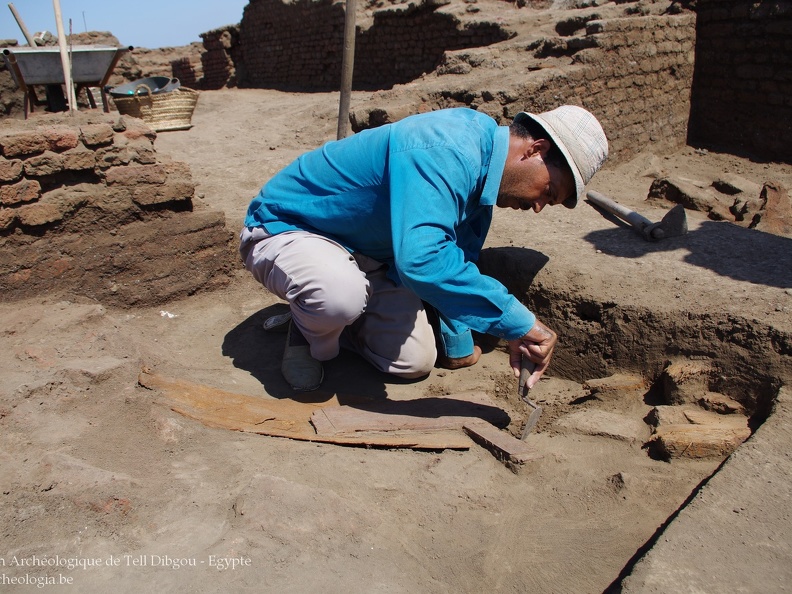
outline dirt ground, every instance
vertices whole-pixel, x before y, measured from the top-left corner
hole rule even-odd
[[[292,396],[278,372],[284,336],[263,333],[261,321],[285,307],[238,269],[229,288],[149,309],[121,310],[61,294],[0,306],[0,399],[1,572],[10,591],[34,591],[40,584],[83,592],[193,591],[198,592],[603,592],[654,532],[718,466],[720,459],[654,461],[642,447],[650,433],[643,420],[651,408],[639,392],[612,402],[587,398],[580,383],[549,376],[533,392],[547,412],[529,442],[542,457],[513,472],[481,447],[440,451],[340,447],[210,428],[173,412],[160,394],[137,385],[142,365],[162,374],[264,399]],[[335,137],[337,96],[318,93],[303,95],[261,90],[221,90],[202,93],[190,131],[160,133],[156,150],[188,163],[198,185],[196,207],[225,211],[229,228],[237,230],[249,201],[271,175],[302,152]],[[478,390],[486,392],[511,415],[514,432],[527,413],[515,397],[506,355],[496,347],[476,367],[452,372],[438,369],[419,383],[395,382],[347,353],[327,365],[322,395],[347,394],[397,399]],[[759,184],[771,177],[792,188],[791,168],[684,148],[671,155],[646,155],[602,172],[593,188],[639,207],[655,174],[662,171],[697,179],[732,171]],[[564,250],[577,224],[608,229],[613,225],[582,204],[577,211],[552,214],[498,213],[489,244],[527,246],[552,253],[554,270],[579,270],[578,250]],[[767,295],[761,315],[787,317],[792,298],[788,287],[747,287],[737,280],[719,277],[720,286],[690,289],[702,308],[720,308],[728,291]],[[635,299],[635,285],[609,282],[613,275],[632,276],[632,260],[585,269],[576,282],[617,302]],[[664,310],[668,296],[644,278],[642,302]],[[527,236],[515,237],[505,220],[517,216]],[[592,432],[580,417],[609,418]],[[675,278],[682,294],[690,267]],[[355,93],[353,105],[369,97]]]

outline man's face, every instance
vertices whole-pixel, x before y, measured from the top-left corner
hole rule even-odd
[[[534,143],[529,150],[517,155],[512,154],[507,160],[500,186],[497,201],[499,207],[523,210],[532,210],[538,214],[545,206],[560,204],[575,192],[575,184],[571,173],[567,168],[544,162],[545,151],[542,144]]]

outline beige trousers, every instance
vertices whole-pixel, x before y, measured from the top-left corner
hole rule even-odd
[[[339,244],[322,236],[303,231],[294,231],[270,236],[261,228],[244,228],[241,234],[240,250],[245,266],[261,284],[290,305],[294,323],[310,344],[311,354],[316,360],[325,361],[334,358],[342,346],[358,353],[380,370],[404,378],[413,379],[429,374],[437,359],[434,334],[421,300],[409,289],[394,284],[386,275],[387,266],[361,254],[351,254]]]

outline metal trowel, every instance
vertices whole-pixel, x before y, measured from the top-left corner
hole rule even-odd
[[[534,371],[536,365],[524,355],[521,356],[521,369],[519,378],[518,391],[519,396],[530,408],[531,412],[527,420],[520,439],[525,440],[528,435],[533,429],[537,423],[542,413],[542,407],[539,406],[529,398],[529,394],[528,379]]]

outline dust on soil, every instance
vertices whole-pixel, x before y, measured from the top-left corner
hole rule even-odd
[[[137,373],[144,364],[161,374],[264,398],[292,395],[278,372],[284,336],[264,334],[260,322],[285,307],[237,268],[229,288],[156,307],[123,311],[62,294],[0,306],[2,389],[2,511],[4,573],[19,576],[67,578],[82,591],[189,591],[348,592],[601,592],[616,578],[625,564],[717,465],[718,460],[661,462],[651,459],[642,448],[644,435],[591,436],[559,421],[572,412],[598,409],[641,421],[650,409],[640,393],[612,403],[587,398],[579,383],[548,377],[534,392],[546,411],[530,441],[542,457],[514,473],[481,448],[436,452],[339,447],[212,429],[174,413],[158,395],[137,385]],[[237,230],[249,201],[271,175],[304,151],[334,138],[338,97],[320,93],[305,95],[262,90],[222,90],[202,93],[190,131],[159,134],[156,151],[189,163],[198,186],[197,206],[225,211],[229,228]],[[512,416],[511,430],[517,432],[526,412],[514,395],[516,387],[502,349],[493,348],[472,368],[455,371],[436,370],[423,381],[404,384],[378,373],[348,353],[327,365],[324,392],[399,398],[484,389]],[[741,174],[760,182],[772,174],[790,188],[790,168],[766,166],[726,155],[693,153],[688,147],[668,156],[643,155],[626,165],[603,171],[597,189],[618,199],[647,196],[649,170],[663,168],[685,177],[740,168]],[[12,561],[35,558],[53,560],[54,566],[11,567]],[[608,270],[594,271],[594,284],[607,281]],[[68,560],[101,564],[69,569]],[[232,568],[222,565],[228,558],[243,563]],[[530,244],[542,250],[541,236]]]

